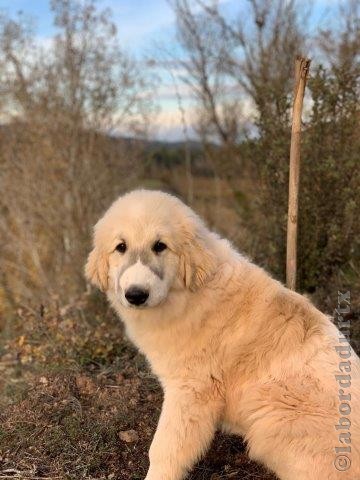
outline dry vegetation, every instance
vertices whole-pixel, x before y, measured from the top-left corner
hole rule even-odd
[[[109,136],[109,132],[118,127],[132,134],[145,130],[151,110],[145,81],[136,64],[122,52],[117,43],[115,26],[109,21],[107,12],[98,12],[92,1],[82,3],[57,0],[52,2],[54,21],[59,33],[54,39],[52,47],[45,48],[37,45],[28,20],[21,15],[15,20],[0,17],[0,67],[2,71],[3,112],[7,114],[8,123],[1,130],[0,154],[1,170],[0,178],[2,195],[0,202],[2,214],[0,230],[3,243],[0,255],[4,266],[1,282],[8,299],[14,303],[19,301],[42,300],[50,294],[58,293],[65,302],[85,288],[82,272],[85,249],[89,242],[89,227],[104,208],[119,192],[129,187],[141,168],[140,154],[142,149],[130,142],[119,142]]]
[[[89,247],[92,225],[109,203],[123,191],[139,186],[166,189],[186,199],[213,226],[280,279],[284,279],[288,165],[293,64],[296,53],[308,53],[313,59],[306,103],[300,196],[299,287],[325,311],[332,313],[339,290],[352,290],[352,341],[358,349],[360,337],[360,167],[359,103],[360,87],[360,45],[359,0],[349,0],[329,30],[311,34],[302,15],[301,2],[250,0],[251,16],[229,19],[211,2],[178,0],[171,1],[177,20],[181,58],[170,58],[185,72],[182,81],[191,88],[198,103],[195,124],[200,140],[196,143],[169,145],[145,140],[153,113],[150,75],[120,49],[109,12],[100,12],[93,1],[52,0],[51,4],[58,33],[51,45],[38,45],[29,19],[22,15],[15,19],[0,15],[0,102],[2,123],[0,133],[0,478],[143,479],[147,465],[147,452],[160,410],[162,393],[142,358],[125,339],[119,322],[101,297],[88,289],[83,277],[83,266]],[[273,478],[247,459],[241,439],[218,436],[211,451],[192,473],[191,479],[269,479]],[[250,104],[256,115],[251,123],[244,106]],[[133,139],[110,135],[118,129]]]

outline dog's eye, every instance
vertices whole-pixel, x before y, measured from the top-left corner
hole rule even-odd
[[[152,250],[156,253],[160,253],[166,249],[167,247],[168,246],[164,243],[160,241],[156,241],[152,248]]]
[[[120,253],[125,253],[127,248],[126,243],[124,242],[119,243],[116,247],[116,250]]]

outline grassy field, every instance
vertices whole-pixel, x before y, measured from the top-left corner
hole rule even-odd
[[[0,355],[0,479],[104,479],[133,480],[145,478],[148,463],[147,452],[154,433],[162,402],[162,393],[156,380],[149,370],[144,359],[124,338],[121,324],[99,294],[90,294],[71,306],[59,307],[54,300],[52,307],[41,307],[38,311],[19,309],[11,320],[11,334],[2,342]],[[196,467],[188,478],[193,480],[238,478],[270,480],[274,477],[249,460],[240,438],[219,435],[207,455]]]

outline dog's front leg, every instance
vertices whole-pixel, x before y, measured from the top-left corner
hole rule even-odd
[[[166,390],[162,411],[154,438],[149,452],[150,466],[145,480],[181,480],[208,447],[214,435],[221,410],[221,402],[209,391],[196,392],[193,388],[182,385],[181,388],[171,388]]]

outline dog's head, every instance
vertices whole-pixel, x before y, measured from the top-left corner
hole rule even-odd
[[[95,226],[94,247],[88,258],[85,270],[88,279],[105,292],[113,292],[124,307],[154,307],[165,301],[170,290],[185,288],[194,291],[203,286],[216,269],[215,258],[211,248],[212,236],[198,216],[178,199],[168,194],[157,191],[138,190],[119,197]]]

